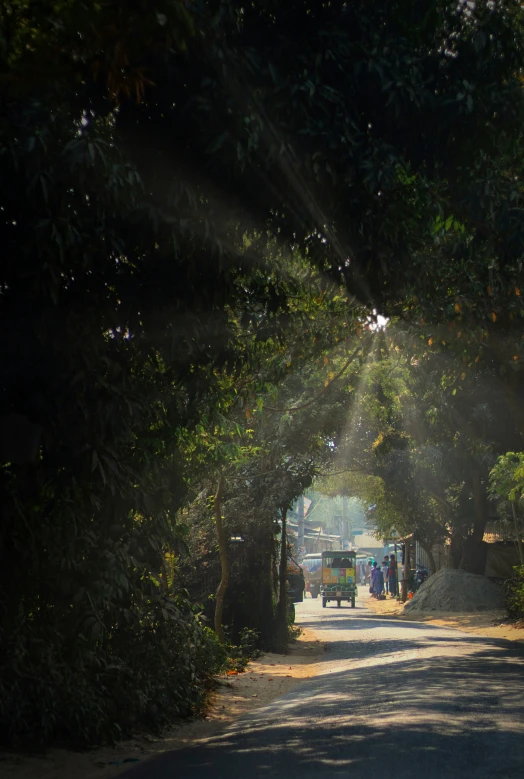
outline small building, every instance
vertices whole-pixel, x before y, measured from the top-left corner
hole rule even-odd
[[[369,557],[376,559],[377,561],[382,560],[386,551],[383,543],[374,536],[374,535],[363,533],[360,535],[355,536],[355,542],[354,549],[359,554],[363,554]]]
[[[304,544],[305,550],[304,554],[317,553],[341,548],[341,535],[323,533],[322,525],[316,527],[305,521],[304,524]],[[298,523],[292,520],[288,519],[287,524],[287,530],[289,541],[293,544],[295,551],[297,551],[298,533]]]

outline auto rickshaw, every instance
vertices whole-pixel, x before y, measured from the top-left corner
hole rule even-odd
[[[326,608],[328,601],[336,600],[339,608],[343,599],[347,600],[354,609],[357,592],[356,575],[356,551],[338,550],[322,552],[322,579],[321,588],[322,606]]]

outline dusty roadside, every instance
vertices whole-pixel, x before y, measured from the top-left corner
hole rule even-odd
[[[289,654],[282,655],[267,653],[251,663],[243,674],[220,677],[218,687],[211,697],[209,707],[203,719],[182,724],[160,738],[147,736],[125,741],[111,748],[106,747],[86,752],[76,752],[68,750],[50,750],[45,756],[30,756],[0,752],[0,776],[4,779],[112,779],[133,765],[163,752],[191,745],[214,735],[235,719],[277,698],[316,673],[315,662],[325,650],[312,631],[305,629],[302,634],[293,644]]]
[[[389,597],[384,601],[378,601],[370,596],[366,601],[366,606],[375,613],[385,617],[410,621],[414,621],[455,628],[487,637],[507,639],[514,641],[524,642],[524,626],[517,626],[509,621],[507,616],[503,610],[495,610],[471,613],[449,613],[441,612],[409,614],[404,612],[404,605]]]

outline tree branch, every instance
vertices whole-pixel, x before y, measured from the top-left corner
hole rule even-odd
[[[356,356],[361,347],[359,343],[359,345],[350,356],[338,374],[315,396],[307,402],[299,406],[293,406],[288,409],[265,406],[266,409],[270,411],[284,414],[287,413],[293,413],[305,409],[314,403],[327,392],[338,379],[342,376]]]

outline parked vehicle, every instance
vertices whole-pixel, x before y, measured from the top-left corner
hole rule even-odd
[[[418,590],[423,583],[428,579],[429,573],[428,569],[422,566],[419,566],[416,571],[415,578],[415,590]]]
[[[353,609],[355,605],[355,599],[357,594],[356,575],[356,552],[344,550],[326,551],[321,553],[322,563],[322,579],[321,588],[322,606],[326,608],[328,601],[335,600],[340,608],[342,600],[347,600]]]
[[[302,567],[292,558],[288,558],[287,575],[287,586],[288,614],[293,623],[295,619],[295,603],[303,601],[305,585],[305,580]]]
[[[321,553],[310,553],[305,555],[301,564],[304,574],[306,585],[306,591],[310,592],[312,598],[317,598],[320,592],[322,568],[322,560]]]

